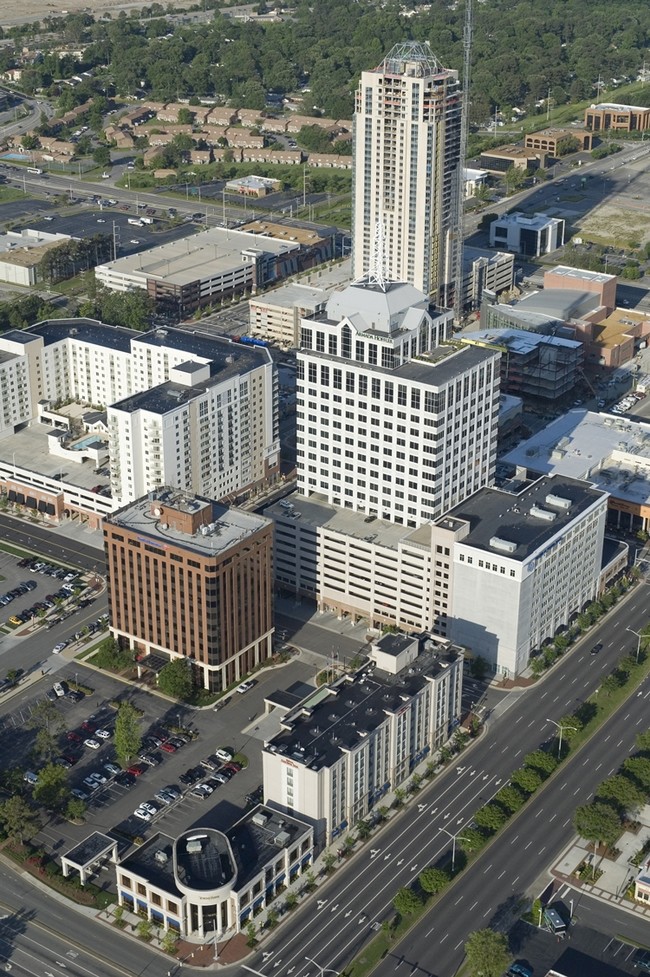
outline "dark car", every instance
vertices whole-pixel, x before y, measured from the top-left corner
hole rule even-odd
[[[67,739],[73,742],[78,743],[82,742],[83,738],[80,734],[75,731],[69,731],[67,734]]]
[[[81,725],[81,729],[86,733],[93,734],[96,730],[96,726],[88,721],[84,721]]]
[[[115,777],[115,783],[119,784],[119,785],[128,789],[134,786],[136,782],[136,778],[126,770]]]
[[[593,656],[597,655],[601,650],[603,646],[602,643],[599,642],[591,648],[590,653]]]
[[[54,763],[65,768],[70,768],[75,764],[66,756],[60,756],[54,759]]]

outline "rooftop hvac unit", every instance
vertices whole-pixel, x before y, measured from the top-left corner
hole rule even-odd
[[[547,504],[567,511],[571,508],[572,503],[570,499],[553,494],[548,494],[545,500]]]
[[[279,848],[286,847],[290,840],[290,833],[287,831],[281,831],[273,838],[274,845]]]
[[[168,857],[167,853],[162,850],[157,850],[154,855],[154,859],[158,864],[165,865],[168,861]]]
[[[186,852],[189,854],[200,854],[202,851],[202,844],[201,840],[197,839],[188,840],[186,844]]]
[[[517,543],[495,536],[493,536],[489,542],[489,546],[494,549],[504,553],[510,554],[514,553],[517,548]]]
[[[557,513],[542,508],[535,505],[533,505],[530,510],[530,515],[535,518],[541,519],[548,522],[554,521],[557,517]]]
[[[268,815],[263,812],[258,812],[253,816],[252,820],[255,825],[259,827],[263,827],[267,824],[269,819]]]

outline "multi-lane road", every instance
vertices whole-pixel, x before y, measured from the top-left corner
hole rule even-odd
[[[496,711],[486,735],[432,786],[400,817],[395,819],[293,917],[249,964],[267,977],[318,977],[318,971],[305,957],[315,959],[319,966],[341,972],[372,935],[372,925],[391,916],[393,894],[401,886],[410,884],[425,867],[435,863],[452,845],[446,832],[461,832],[476,810],[500,789],[526,753],[554,735],[552,724],[588,697],[622,654],[636,649],[636,638],[624,630],[628,626],[639,630],[647,621],[647,590],[644,584],[602,624],[598,636],[604,647],[599,656],[588,654],[593,637],[584,642],[537,686],[522,693],[512,693]],[[488,925],[504,927],[514,919],[514,905],[572,835],[572,813],[576,806],[587,801],[596,785],[615,770],[632,748],[635,734],[646,727],[650,684],[646,684],[588,745],[568,763],[455,884],[434,909],[382,963],[376,974],[409,976],[414,966],[426,975],[452,977],[462,959],[464,942],[472,930]]]

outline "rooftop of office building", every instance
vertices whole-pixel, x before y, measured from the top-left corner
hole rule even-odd
[[[221,556],[225,552],[241,543],[252,534],[273,524],[269,519],[241,509],[224,505],[218,502],[168,487],[164,487],[117,510],[105,522],[113,528],[120,527],[135,533],[146,543],[159,548],[163,554],[167,546],[172,545],[199,553],[204,557]]]
[[[639,504],[648,504],[650,500],[650,424],[615,415],[575,409],[561,416],[502,457],[500,461],[537,473],[551,475],[557,474],[572,478],[586,479],[616,498]]]
[[[460,649],[435,643],[423,635],[420,639],[420,653],[409,665],[394,675],[373,666],[373,661],[354,676],[347,675],[328,686],[317,690],[305,699],[282,719],[283,729],[266,744],[265,749],[315,770],[334,764],[344,751],[352,750],[379,726],[388,714],[397,712],[430,681],[437,678],[459,659]]]
[[[469,523],[469,533],[460,540],[460,545],[472,547],[498,557],[523,562],[546,545],[579,516],[604,497],[605,493],[585,482],[560,475],[544,476],[527,485],[517,494],[494,488],[482,488],[436,522],[439,527],[453,529],[461,522]]]
[[[323,314],[313,317],[337,324],[346,318],[352,321],[359,332],[372,332],[384,335],[393,334],[401,329],[415,328],[421,320],[423,312],[430,313],[430,303],[426,295],[409,283],[401,282],[386,282],[381,284],[370,276],[366,276],[331,294]]]

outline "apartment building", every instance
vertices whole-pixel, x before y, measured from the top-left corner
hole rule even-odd
[[[205,689],[219,692],[241,679],[272,654],[272,524],[268,519],[203,498],[166,487],[119,509],[103,522],[112,635],[136,650],[140,656],[154,656],[149,665],[157,671],[167,661],[185,657],[195,665]]]
[[[117,506],[133,500],[164,483],[221,499],[272,482],[279,472],[279,447],[276,373],[268,351],[175,329],[154,330],[146,334],[82,318],[45,321],[23,331],[14,330],[0,337],[0,383],[7,391],[0,412],[0,438],[9,436],[28,423],[57,419],[51,405],[68,401],[107,408],[112,495]],[[81,454],[72,454],[71,461],[82,461]],[[44,436],[52,430],[43,426]]]
[[[385,264],[387,277],[414,285],[441,306],[450,306],[455,251],[454,234],[458,218],[458,181],[463,179],[460,165],[461,95],[457,72],[441,66],[428,45],[410,41],[395,45],[376,69],[362,72],[357,92],[353,130],[353,269],[356,279],[367,273],[372,263],[375,226],[382,223],[385,235]]]
[[[266,802],[290,815],[297,814],[313,826],[317,843],[326,845],[381,804],[384,794],[401,786],[416,766],[446,742],[461,711],[463,653],[460,648],[422,635],[412,636],[387,634],[372,645],[369,664],[356,674],[347,674],[306,698],[282,717],[280,732],[265,743],[263,754],[264,789]]]

